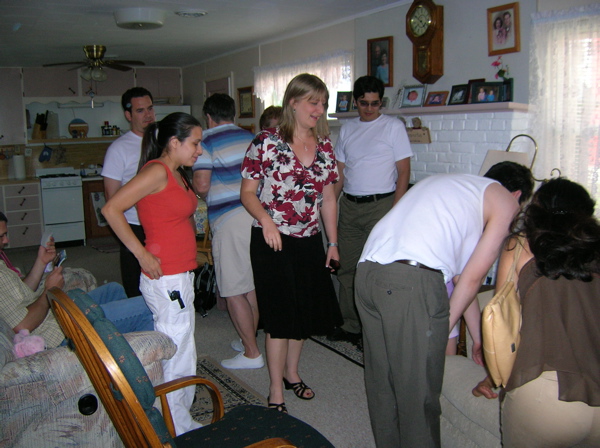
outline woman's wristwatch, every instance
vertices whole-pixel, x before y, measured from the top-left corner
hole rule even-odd
[[[338,245],[338,243],[328,242],[327,245],[327,247],[337,247]]]

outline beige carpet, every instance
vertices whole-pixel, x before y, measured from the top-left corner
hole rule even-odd
[[[223,369],[217,361],[209,356],[199,355],[197,365],[197,375],[215,383],[222,396],[226,413],[237,406],[249,404],[266,406],[266,399],[236,376],[229,370]],[[196,390],[195,400],[190,410],[192,417],[197,421],[205,425],[210,423],[213,416],[213,406],[211,397],[206,387],[197,385]]]

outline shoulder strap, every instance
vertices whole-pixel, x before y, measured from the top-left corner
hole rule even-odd
[[[516,243],[515,253],[514,257],[509,276],[507,279],[507,282],[513,281],[514,276],[516,272],[516,266],[521,254],[523,247],[523,239],[522,237],[518,237]]]

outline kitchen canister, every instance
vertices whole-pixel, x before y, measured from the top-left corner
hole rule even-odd
[[[21,180],[25,179],[26,175],[25,160],[24,155],[14,155],[11,160],[13,165],[13,169],[14,175],[16,180]]]
[[[59,123],[58,114],[54,112],[49,111],[47,115],[47,121],[46,138],[51,139],[58,139],[60,135],[59,130]]]

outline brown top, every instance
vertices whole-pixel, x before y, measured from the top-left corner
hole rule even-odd
[[[511,376],[506,387],[507,392],[537,378],[544,371],[557,371],[559,386],[559,399],[563,401],[580,401],[592,406],[600,406],[600,277],[596,274],[591,282],[568,280],[563,277],[553,280],[536,274],[535,259],[531,258],[520,271],[518,285],[521,298],[523,319],[521,331],[521,342]]]

